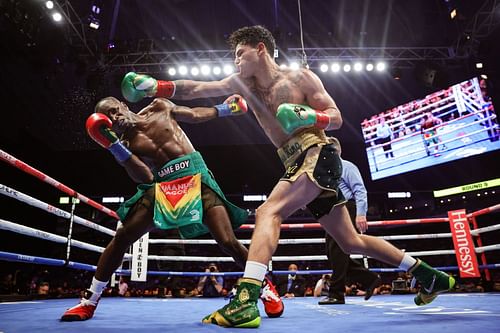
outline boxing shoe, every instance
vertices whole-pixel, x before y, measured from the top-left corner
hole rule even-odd
[[[434,269],[424,262],[420,260],[418,260],[416,265],[409,271],[414,277],[412,280],[411,287],[414,288],[416,281],[419,281],[421,286],[419,291],[414,299],[415,305],[420,306],[431,303],[439,294],[449,291],[455,286],[455,279],[444,272]]]
[[[263,303],[266,314],[271,318],[276,318],[281,316],[284,310],[284,305],[276,289],[271,280],[266,277],[263,282],[262,292],[260,297]]]
[[[236,296],[228,304],[203,318],[202,323],[209,324],[213,324],[225,327],[250,328],[256,328],[260,326],[261,318],[257,305],[257,301],[259,297],[261,286],[261,282],[253,279],[245,278],[240,278]]]
[[[99,298],[94,302],[90,300],[94,294],[90,290],[86,290],[82,299],[81,299],[79,304],[67,310],[62,316],[60,320],[63,321],[82,321],[87,320],[92,318],[95,310],[98,304]]]

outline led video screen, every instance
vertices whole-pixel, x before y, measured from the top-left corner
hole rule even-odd
[[[361,127],[366,146],[366,152],[372,179],[375,180],[464,158],[500,149],[500,133],[497,116],[488,92],[486,80],[481,78],[474,78],[435,92],[424,97],[395,107],[363,120]]]

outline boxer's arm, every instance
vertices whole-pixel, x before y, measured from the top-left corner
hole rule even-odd
[[[237,73],[218,81],[205,81],[183,80],[167,81],[159,80],[144,74],[139,74],[132,72],[128,72],[124,77],[121,84],[122,95],[130,102],[137,102],[146,97],[156,97],[173,98],[181,100],[189,100],[199,98],[203,98],[214,97],[238,93],[238,87],[242,85],[239,79]]]
[[[207,121],[212,119],[217,118],[217,110],[213,107],[196,107],[192,108],[185,106],[175,106],[172,110],[172,114],[174,118],[178,121],[189,123],[199,123]]]
[[[343,123],[340,111],[335,102],[325,89],[319,77],[310,70],[304,69],[302,72],[302,79],[300,83],[300,86],[306,97],[307,104],[313,108],[313,109],[321,111],[327,114],[329,118],[329,123],[325,130],[332,130],[339,129]]]
[[[191,123],[197,123],[202,122],[219,117],[222,117],[245,114],[248,110],[246,101],[239,95],[232,95],[222,103],[209,108],[205,107],[199,107],[191,108],[183,106],[176,106],[172,109],[172,113],[175,119],[179,121]]]
[[[148,184],[153,182],[154,177],[149,167],[141,160],[136,155],[132,154],[131,158],[130,158],[124,162],[118,163],[123,166],[129,176],[134,182],[142,184]]]
[[[238,74],[234,74],[218,81],[205,81],[183,80],[178,80],[174,81],[176,86],[175,99],[186,100],[201,98],[215,97],[239,93],[239,86],[241,84],[238,78]]]

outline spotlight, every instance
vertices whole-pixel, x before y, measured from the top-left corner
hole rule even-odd
[[[299,63],[295,62],[291,62],[293,63],[290,63],[290,69],[293,70],[298,70],[300,68]]]
[[[392,75],[395,80],[400,80],[401,78],[401,70],[398,68],[393,68],[392,71]]]
[[[54,4],[53,1],[47,1],[46,0],[45,5],[47,9],[52,9],[54,8]]]
[[[483,63],[479,62],[475,64],[476,68],[478,69],[482,69],[483,67]]]
[[[320,71],[323,72],[323,73],[328,71],[328,65],[326,64],[321,64],[320,67]]]
[[[233,66],[229,65],[224,65],[223,70],[224,74],[229,75],[233,73],[234,71],[234,70]]]
[[[168,70],[168,73],[170,76],[174,76],[176,73],[176,69],[172,67],[171,66]]]
[[[385,70],[386,68],[386,64],[383,62],[378,62],[376,65],[376,70],[380,72]]]
[[[331,66],[331,71],[335,73],[340,71],[340,64],[338,63],[333,63]]]
[[[90,20],[89,27],[96,30],[99,29],[100,25],[99,20],[98,20],[94,18],[93,18],[91,19]]]
[[[213,69],[213,74],[218,75],[220,75],[222,70],[221,69],[219,66],[215,66]]]
[[[375,66],[371,63],[368,63],[366,66],[366,71],[370,71],[369,72],[373,71],[374,67]]]
[[[209,75],[210,73],[210,67],[207,65],[202,65],[201,68],[201,73],[204,75]]]
[[[200,72],[198,67],[192,67],[191,70],[191,75],[196,76],[200,73],[198,72]]]
[[[351,65],[349,64],[345,64],[343,67],[344,72],[350,72],[351,70]]]
[[[452,9],[450,12],[450,18],[453,19],[457,16],[457,11],[456,9]]]
[[[363,64],[359,62],[356,62],[354,65],[354,71],[359,72],[363,69]]]
[[[180,75],[186,75],[188,72],[188,70],[186,66],[182,65],[180,67],[179,65],[178,71]]]
[[[54,12],[52,15],[53,20],[56,22],[60,22],[62,19],[62,15],[58,12]]]

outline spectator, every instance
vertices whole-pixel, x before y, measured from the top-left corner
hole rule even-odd
[[[284,275],[279,277],[277,287],[279,295],[280,295],[286,298],[292,298],[298,296],[303,296],[305,291],[305,280],[303,277],[299,276],[294,272],[298,271],[298,266],[295,264],[290,264],[288,269],[291,273],[286,276]]]
[[[217,276],[211,275],[209,276],[204,276],[199,279],[198,287],[197,288],[202,297],[218,297],[222,296],[223,285],[224,281],[222,276]],[[214,263],[210,263],[205,270],[206,273],[212,273],[219,272],[217,265]]]

